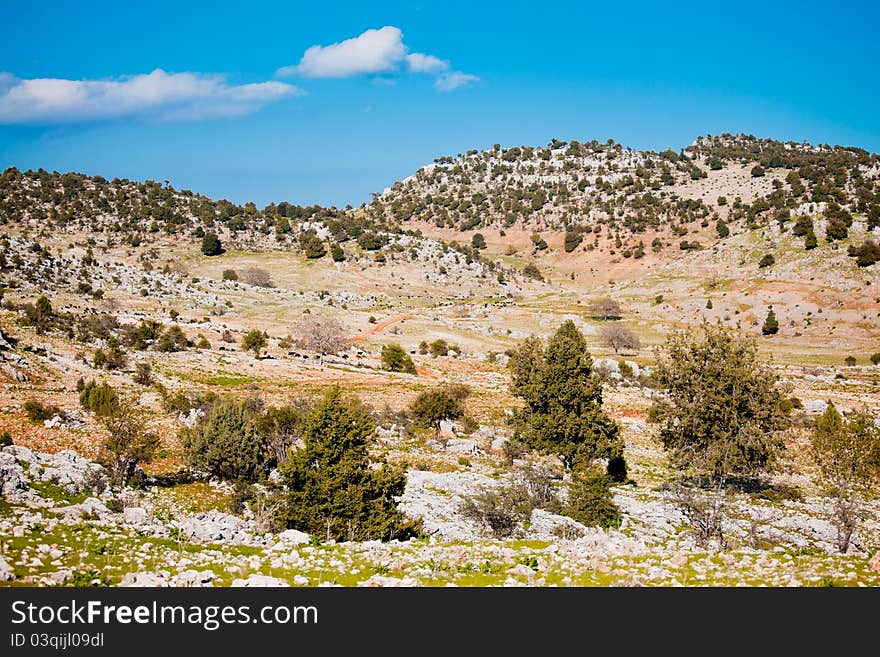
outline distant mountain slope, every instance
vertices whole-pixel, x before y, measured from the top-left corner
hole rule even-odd
[[[366,214],[376,220],[428,222],[437,227],[465,231],[494,226],[502,229],[519,226],[537,231],[567,229],[576,235],[569,242],[590,246],[585,234],[606,229],[617,237],[636,236],[650,230],[685,236],[697,223],[703,227],[720,219],[747,229],[777,221],[783,223],[793,215],[820,212],[849,226],[853,213],[864,213],[870,228],[880,225],[880,156],[857,148],[786,143],[743,135],[702,136],[680,152],[633,151],[614,142],[551,141],[546,147],[517,147],[475,151],[454,157],[441,157],[403,181],[394,184],[368,206]]]

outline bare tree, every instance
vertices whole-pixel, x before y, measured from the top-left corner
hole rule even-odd
[[[590,303],[589,308],[590,316],[596,318],[600,318],[604,320],[617,319],[621,317],[621,309],[618,302],[608,297],[594,299]]]
[[[828,408],[815,423],[811,443],[811,452],[814,460],[819,467],[823,485],[834,501],[833,522],[837,530],[837,548],[842,553],[847,553],[852,535],[858,523],[863,496],[871,490],[880,475],[880,431],[867,413],[861,412],[854,413],[843,419],[833,404],[829,404]]]
[[[622,351],[635,351],[641,348],[641,343],[638,337],[627,327],[619,324],[612,324],[601,327],[599,334],[600,341],[605,346],[613,349],[616,354]]]
[[[274,284],[271,279],[269,272],[263,269],[255,267],[249,267],[242,272],[240,279],[245,283],[254,286],[266,288],[274,287]]]
[[[295,327],[293,332],[296,337],[295,343],[298,347],[309,351],[330,354],[335,354],[345,350],[349,347],[345,327],[336,318],[307,315]]]

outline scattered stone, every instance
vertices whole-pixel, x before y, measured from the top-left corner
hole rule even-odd
[[[231,585],[233,587],[288,587],[289,585],[284,581],[278,578],[264,575],[252,574],[246,579],[234,579]]]

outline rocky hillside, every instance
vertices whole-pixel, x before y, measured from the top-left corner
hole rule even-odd
[[[425,223],[461,231],[485,228],[522,228],[536,232],[534,243],[541,250],[541,232],[567,230],[565,252],[598,247],[600,236],[617,243],[630,242],[649,231],[681,236],[722,219],[733,230],[744,230],[775,222],[784,224],[795,215],[823,212],[848,228],[855,214],[865,214],[869,229],[880,225],[880,157],[857,148],[786,143],[743,135],[702,136],[682,151],[634,151],[610,140],[604,143],[553,140],[544,147],[520,146],[468,152],[454,157],[441,157],[385,191],[370,204],[366,213],[375,220]]]

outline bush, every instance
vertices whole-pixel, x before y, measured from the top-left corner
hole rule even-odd
[[[219,238],[216,233],[210,232],[205,234],[202,239],[201,248],[202,253],[207,256],[213,256],[223,254],[223,249]]]
[[[482,491],[471,497],[464,498],[459,507],[460,513],[490,532],[496,538],[507,538],[513,535],[521,524],[529,518],[533,509],[528,493],[525,487],[517,483],[511,483],[496,489]]]
[[[101,416],[100,420],[109,435],[102,446],[110,456],[108,463],[111,481],[116,485],[124,486],[130,482],[137,471],[138,464],[150,462],[160,444],[159,437],[145,430],[144,409],[129,399],[118,402],[112,413]]]
[[[410,405],[410,414],[417,425],[427,428],[433,428],[435,432],[439,432],[441,421],[457,419],[463,416],[465,412],[464,401],[470,394],[470,389],[466,386],[459,384],[444,384],[433,389],[420,393]]]
[[[266,334],[258,329],[252,329],[242,338],[242,347],[247,351],[254,351],[255,358],[259,358],[261,351],[267,346],[267,338]]]
[[[752,168],[750,172],[752,177],[762,177],[765,175],[765,171],[763,167],[759,165],[757,165]]]
[[[271,288],[275,286],[271,279],[269,272],[261,268],[255,267],[249,267],[242,272],[241,279],[246,284],[258,287],[267,288]]]
[[[870,239],[866,239],[860,246],[856,247],[850,246],[848,250],[848,256],[857,258],[857,266],[862,267],[867,267],[871,266],[880,260],[880,246]]]
[[[398,510],[395,498],[403,494],[406,479],[404,471],[370,455],[369,449],[376,429],[368,413],[356,399],[345,400],[339,387],[334,387],[305,419],[302,432],[303,448],[293,451],[279,467],[287,492],[279,516],[287,526],[335,540],[377,540],[407,539],[421,532],[421,522],[410,520]]]
[[[565,232],[564,243],[564,250],[567,254],[573,252],[582,242],[582,236],[579,232],[569,231],[571,230]]]
[[[92,412],[99,417],[110,415],[118,409],[119,403],[119,398],[117,393],[114,388],[104,381],[99,385],[94,380],[90,380],[84,387],[80,394],[79,400],[82,406],[87,410]]]
[[[716,224],[716,230],[719,238],[725,238],[729,236],[730,232],[729,228],[725,222],[721,219],[719,219]]]
[[[234,281],[238,281],[238,276],[236,271],[232,269],[227,269],[222,272],[222,280]]]
[[[56,405],[44,403],[38,400],[30,399],[23,404],[23,408],[28,418],[32,422],[42,422],[60,414],[61,410]]]
[[[428,349],[431,355],[436,357],[439,356],[446,356],[449,351],[449,346],[446,340],[442,339],[438,339],[428,344]]]
[[[13,439],[11,433],[8,431],[0,432],[0,449],[4,448],[2,447],[13,445]]]
[[[416,374],[416,369],[411,357],[407,353],[399,344],[392,343],[384,346],[381,351],[381,356],[384,366],[391,371],[402,372],[412,374]]]
[[[775,263],[775,258],[772,254],[767,254],[763,255],[758,264],[759,268],[764,268],[773,266]]]
[[[854,367],[857,363],[857,359],[853,356],[847,356],[844,361],[846,366],[849,367]]]
[[[346,329],[337,319],[330,317],[313,315],[309,315],[302,318],[294,328],[295,344],[302,349],[314,352],[330,354],[336,354],[347,350],[350,344],[346,338]]]
[[[612,319],[619,319],[621,316],[621,308],[618,302],[609,298],[605,297],[595,299],[590,302],[588,311],[593,319],[601,319],[606,321]]]
[[[140,385],[149,386],[153,384],[153,375],[151,365],[148,363],[138,363],[136,366],[136,372],[133,378],[134,382]]]
[[[183,428],[181,437],[187,460],[192,467],[208,471],[213,475],[229,480],[256,481],[265,475],[267,464],[265,438],[258,432],[252,413],[245,404],[231,399],[224,399],[217,403],[191,428]]]
[[[524,276],[531,279],[540,281],[544,281],[544,278],[539,268],[533,263],[529,263],[523,268],[522,272]]]
[[[880,352],[876,352],[870,356],[870,360],[872,364],[876,365],[880,365]]]
[[[599,471],[591,469],[583,473],[579,473],[569,487],[569,492],[567,502],[564,508],[564,514],[587,526],[619,527],[621,520],[621,514],[620,510],[613,501],[611,491],[611,481],[608,475]]]
[[[173,352],[184,351],[188,345],[188,340],[183,330],[175,324],[167,328],[155,344],[155,350],[162,352]]]

